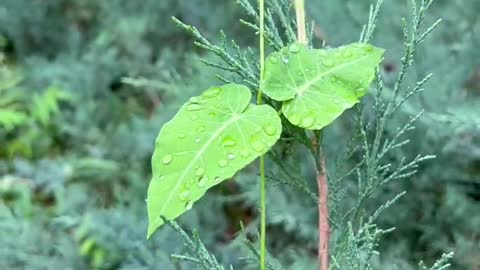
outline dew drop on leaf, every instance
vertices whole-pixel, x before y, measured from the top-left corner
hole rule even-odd
[[[187,203],[186,201],[185,208],[186,210],[190,210],[193,206],[193,201],[188,201]]]
[[[334,83],[338,82],[338,80],[336,76],[332,76],[330,79],[331,82]]]
[[[198,104],[191,104],[187,105],[187,111],[197,111],[205,109],[206,108],[202,105]]]
[[[228,161],[223,159],[221,159],[220,161],[219,159],[218,165],[221,167],[226,167],[228,165]]]
[[[183,190],[185,191],[180,192],[179,196],[180,200],[185,201],[189,198],[190,194],[191,193],[187,190]]]
[[[263,129],[259,126],[258,125],[255,129],[256,134],[257,133],[260,133],[262,130]]]
[[[314,123],[315,121],[315,117],[312,115],[308,115],[302,119],[300,125],[306,128],[307,128],[311,127]]]
[[[197,139],[196,137],[194,141],[197,143],[199,143],[201,141],[199,137],[197,137]]]
[[[331,59],[327,59],[323,61],[322,63],[325,67],[329,68],[327,67],[332,67],[334,64],[332,60]]]
[[[271,136],[275,135],[277,130],[276,129],[273,125],[269,124],[268,123],[265,127],[264,125],[264,130],[267,135]]]
[[[294,125],[298,125],[300,121],[299,117],[297,116],[299,115],[292,115],[289,120],[290,120],[290,122]]]
[[[213,87],[215,88],[211,88],[206,91],[202,94],[203,97],[210,98],[216,97],[221,91],[221,88],[217,87]]]
[[[208,181],[208,177],[204,176],[202,177],[198,180],[198,186],[200,187],[204,187]]]
[[[343,57],[348,58],[352,56],[353,55],[351,51],[348,49],[346,50],[342,53],[342,55]]]
[[[198,97],[191,97],[189,100],[190,103],[195,103],[193,104],[198,103],[199,100]]]
[[[251,142],[251,146],[255,151],[260,152],[264,149],[264,147],[263,143],[255,139],[254,138]]]
[[[202,132],[206,129],[205,128],[204,126],[199,126],[196,130],[197,133]]]
[[[298,53],[300,51],[300,47],[296,44],[292,44],[289,48],[289,51],[292,53]]]
[[[240,156],[244,158],[247,158],[250,154],[249,150],[247,149],[242,149],[240,152]]]
[[[178,138],[182,139],[186,137],[186,135],[182,133],[178,135]]]
[[[204,169],[200,167],[201,168],[197,168],[195,172],[196,175],[199,176],[203,176],[205,173],[205,169]]]
[[[214,183],[219,183],[221,179],[219,177],[215,177],[214,179]]]
[[[222,141],[222,146],[225,147],[230,147],[236,145],[236,141],[231,137],[225,137]]]
[[[275,57],[271,57],[270,59],[271,63],[276,64],[278,61],[279,60]]]
[[[229,155],[228,153],[228,159],[232,160],[236,158],[236,155],[234,153],[230,153]]]
[[[162,162],[165,164],[167,164],[171,163],[173,157],[171,156],[173,155],[168,154],[166,155],[162,158]]]

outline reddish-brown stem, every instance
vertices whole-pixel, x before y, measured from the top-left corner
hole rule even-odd
[[[328,250],[329,240],[330,228],[328,220],[328,216],[329,212],[328,207],[328,186],[326,172],[325,161],[323,157],[321,157],[321,171],[317,170],[316,172],[316,176],[318,188],[319,199],[318,203],[319,221],[319,233],[318,254],[320,270],[328,270],[329,266],[329,248]]]
[[[329,212],[328,207],[328,186],[325,162],[325,160],[321,152],[319,143],[321,143],[321,138],[314,136],[312,139],[312,147],[315,153],[314,154],[318,156],[320,164],[316,164],[316,177],[319,197],[318,202],[319,222],[318,229],[319,233],[318,246],[318,250],[319,270],[329,270],[329,240],[330,228],[328,220],[328,216]],[[308,44],[306,33],[304,0],[295,0],[295,6],[297,21],[297,38],[299,43],[306,45]]]

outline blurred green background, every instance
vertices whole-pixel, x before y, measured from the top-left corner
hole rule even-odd
[[[171,15],[195,26],[210,39],[219,40],[221,28],[241,46],[256,47],[256,35],[238,22],[247,15],[232,0],[0,0],[0,50],[2,57],[0,76],[0,269],[136,269],[193,269],[192,265],[176,263],[169,254],[184,252],[182,240],[168,228],[163,228],[149,241],[145,240],[147,221],[145,196],[150,174],[150,158],[158,130],[189,97],[214,84],[220,84],[213,69],[203,65],[199,58],[212,59],[212,55],[193,46],[193,38],[171,23]],[[411,142],[399,155],[434,154],[437,158],[422,165],[415,176],[389,185],[374,196],[379,203],[406,189],[408,193],[379,220],[380,227],[397,227],[381,241],[380,256],[372,263],[377,269],[412,269],[420,259],[431,262],[444,252],[456,252],[452,269],[480,270],[480,0],[437,0],[426,19],[430,24],[440,17],[444,21],[418,51],[412,80],[434,73],[424,92],[403,106],[399,120],[424,109],[424,115],[408,135]],[[241,222],[256,227],[258,191],[255,169],[251,167],[208,193],[195,207],[178,220],[186,230],[197,229],[206,245],[225,265],[232,264],[238,269],[245,269],[239,258],[248,254],[245,246],[234,238]],[[269,192],[269,249],[289,269],[315,269],[316,225],[316,209],[305,202],[304,196],[287,188],[271,186]],[[315,21],[315,41],[324,39],[333,46],[356,41],[367,18],[370,1],[346,0],[307,0],[309,18]],[[388,49],[382,70],[387,84],[394,81],[402,52],[401,17],[411,14],[408,0],[386,0],[373,44]],[[333,153],[350,134],[336,125],[327,129],[327,150]],[[395,118],[389,125],[392,135],[396,127]]]

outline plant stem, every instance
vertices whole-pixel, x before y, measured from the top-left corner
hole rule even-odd
[[[297,23],[297,38],[299,42],[305,45],[307,45],[306,25],[305,22],[306,21],[305,16],[305,1],[303,0],[295,0],[296,21]]]
[[[266,270],[266,190],[265,167],[265,160],[264,155],[262,155],[259,162],[260,178],[260,183],[261,189],[260,193],[261,197],[261,206],[260,204],[261,212],[260,245],[260,270]],[[264,77],[265,61],[265,45],[264,34],[265,28],[264,24],[265,10],[264,11],[265,5],[264,0],[259,0],[259,9],[260,17],[259,28],[260,69],[260,81],[262,81]],[[262,104],[262,93],[260,88],[257,95],[257,104]]]
[[[319,228],[318,255],[320,270],[329,270],[329,252],[328,248],[329,242],[330,226],[328,220],[329,209],[328,208],[328,185],[326,173],[325,159],[324,159],[323,154],[320,158],[321,162],[321,169],[316,169],[316,176],[318,188],[319,198],[318,206],[319,218]]]
[[[329,211],[328,206],[328,186],[325,160],[321,149],[322,135],[320,130],[317,135],[313,136],[311,140],[313,150],[313,154],[318,156],[316,164],[316,177],[318,188],[319,199],[318,200],[318,208],[319,218],[318,231],[319,235],[318,244],[318,250],[319,270],[329,270],[329,254],[328,249],[330,229],[328,218]],[[305,13],[305,0],[295,0],[295,5],[297,24],[297,39],[301,44],[308,45],[306,34]]]

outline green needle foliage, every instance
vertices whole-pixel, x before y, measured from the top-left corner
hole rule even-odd
[[[5,56],[0,72],[0,112],[0,138],[0,269],[19,270],[176,270],[213,269],[258,270],[266,251],[266,268],[272,270],[318,269],[318,195],[315,171],[326,168],[329,190],[330,270],[413,270],[480,269],[480,214],[480,124],[480,74],[478,63],[480,56],[480,0],[395,1],[306,0],[306,39],[297,40],[297,19],[293,0],[265,0],[265,55],[277,55],[280,72],[273,77],[291,84],[287,70],[295,54],[289,52],[291,45],[302,43],[307,52],[333,52],[351,44],[386,49],[380,62],[372,63],[362,96],[350,95],[353,82],[340,81],[335,85],[344,103],[339,106],[328,95],[311,104],[329,105],[333,114],[324,119],[325,126],[299,127],[302,118],[312,121],[308,114],[298,113],[298,125],[294,125],[283,107],[300,96],[282,85],[278,90],[292,94],[285,100],[278,100],[264,92],[258,101],[270,107],[280,120],[279,137],[264,153],[266,186],[260,183],[257,151],[245,161],[239,154],[231,161],[217,139],[218,153],[201,156],[216,166],[204,171],[210,182],[220,160],[235,172],[218,184],[201,182],[194,167],[177,193],[172,185],[152,184],[171,189],[161,196],[148,199],[148,182],[168,173],[172,183],[182,169],[169,170],[181,161],[174,154],[168,166],[161,159],[183,147],[199,152],[196,140],[200,124],[190,119],[181,126],[187,140],[176,142],[180,132],[163,133],[191,103],[203,105],[202,92],[214,86],[222,88],[234,83],[252,95],[242,114],[255,104],[262,85],[259,50],[261,15],[257,0],[132,0],[1,0],[0,5],[0,50]],[[177,216],[162,215],[168,219],[147,240],[145,235],[149,228],[148,203],[155,200],[158,211],[170,193],[176,200],[185,186],[189,188],[188,199],[164,205]],[[322,85],[338,78],[321,79],[322,88],[311,88],[312,92],[329,90]],[[162,147],[154,147],[161,128],[162,139],[169,139]],[[195,200],[191,209],[185,212],[189,198]],[[240,154],[239,140],[231,149]],[[282,53],[290,58],[288,63],[282,62]],[[267,237],[259,231],[266,224]],[[154,148],[157,161],[151,164]]]
[[[207,65],[238,75],[242,81],[252,86],[260,85],[260,90],[273,100],[265,100],[272,106],[280,110],[289,123],[305,129],[319,130],[331,123],[347,109],[355,105],[367,92],[371,82],[375,79],[376,93],[374,102],[375,122],[365,124],[362,108],[358,106],[356,116],[358,132],[353,141],[358,144],[359,148],[348,149],[347,159],[361,152],[361,158],[358,163],[344,172],[339,167],[335,171],[344,174],[336,178],[330,176],[332,208],[332,223],[335,229],[334,246],[331,257],[333,269],[372,269],[371,259],[376,253],[380,237],[394,229],[381,229],[375,223],[381,213],[405,194],[401,193],[380,206],[369,215],[365,213],[367,200],[382,186],[392,181],[409,177],[415,174],[420,163],[434,157],[418,155],[408,162],[404,157],[395,165],[383,161],[390,152],[407,144],[408,140],[401,141],[401,136],[411,129],[419,114],[410,118],[392,139],[383,139],[386,122],[404,102],[422,90],[430,75],[418,81],[416,86],[399,98],[408,68],[412,66],[416,48],[432,31],[438,25],[438,21],[421,33],[425,13],[433,2],[424,0],[418,8],[413,1],[414,13],[412,29],[410,33],[404,28],[406,46],[401,69],[394,87],[392,95],[386,102],[383,97],[384,89],[382,77],[376,70],[383,56],[383,50],[365,43],[372,39],[382,2],[378,0],[376,5],[371,7],[368,23],[364,26],[360,38],[361,43],[343,46],[336,49],[318,50],[308,48],[292,41],[292,34],[296,26],[284,19],[289,12],[290,5],[282,1],[269,1],[272,9],[268,11],[268,24],[265,36],[275,51],[267,58],[264,78],[258,83],[258,74],[248,61],[249,50],[242,52],[239,46],[233,41],[233,47],[237,54],[231,55],[225,43],[221,46],[215,45],[202,36],[198,30],[175,19],[176,23],[198,39],[197,45],[214,53],[223,61],[225,65],[207,62]],[[322,141],[320,132],[310,139],[306,133],[292,128],[285,120],[283,124],[282,141],[295,140],[308,148],[317,164],[317,170],[321,171],[321,152],[318,147]],[[276,151],[271,151],[272,161],[286,173],[290,180],[280,181],[304,190],[309,190],[302,182],[300,175],[295,175],[295,170],[288,169],[288,161],[275,157]],[[350,203],[343,183],[352,176],[358,179],[358,198]],[[255,23],[244,23],[258,31],[261,17],[247,0],[239,3],[255,21]],[[275,23],[273,14],[277,15],[285,31],[285,41]],[[443,269],[449,266],[446,262],[447,256],[434,265],[431,269]],[[374,139],[370,139],[368,134],[373,125]],[[221,75],[220,79],[226,82],[232,82]],[[279,148],[290,148],[283,143]],[[279,104],[274,101],[284,102]]]
[[[175,117],[162,128],[156,142],[156,147],[152,159],[153,174],[147,198],[150,223],[148,233],[149,237],[163,222],[163,217],[171,219],[192,208],[193,203],[202,197],[209,188],[232,176],[239,170],[269,150],[279,138],[281,131],[281,121],[274,109],[267,105],[250,105],[251,91],[245,86],[231,84],[208,89],[200,97],[194,97],[182,107]],[[298,44],[293,44],[269,56],[260,90],[277,101],[285,101],[281,111],[292,124],[308,129],[320,129],[335,120],[344,110],[353,106],[366,92],[383,54],[382,50],[367,44],[355,44],[332,50],[310,50]]]

